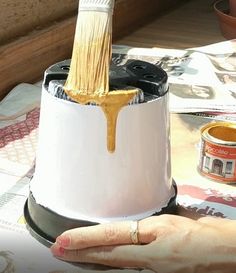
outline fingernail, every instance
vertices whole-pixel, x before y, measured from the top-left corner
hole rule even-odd
[[[62,247],[68,247],[70,244],[70,237],[66,235],[62,235],[62,236],[57,237],[56,242]]]
[[[56,245],[54,245],[51,247],[51,251],[54,256],[61,257],[64,255],[65,251],[65,249]]]

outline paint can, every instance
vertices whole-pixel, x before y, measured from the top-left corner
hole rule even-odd
[[[236,123],[224,122],[215,122],[207,124],[201,128],[201,133],[200,150],[198,168],[199,172],[204,176],[218,182],[231,183],[236,183]]]
[[[42,88],[42,95],[40,111],[39,140],[37,148],[36,165],[35,171],[30,183],[30,192],[24,208],[24,215],[31,234],[45,245],[50,246],[61,233],[69,229],[101,223],[128,220],[138,220],[161,213],[170,213],[176,205],[177,189],[171,175],[170,141],[169,130],[170,126],[169,115],[169,96],[168,77],[165,71],[154,65],[140,60],[128,60],[125,64],[117,66],[112,64],[110,68],[110,91],[114,92],[131,86],[140,90],[138,96],[121,111],[117,125],[116,143],[117,147],[113,154],[107,150],[107,122],[99,106],[95,104],[83,105],[73,101],[64,93],[64,86],[70,67],[70,60],[66,60],[53,65],[46,70]]]

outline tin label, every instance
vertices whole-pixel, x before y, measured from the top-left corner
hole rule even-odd
[[[199,168],[202,174],[211,178],[218,181],[225,182],[236,182],[236,170],[235,166],[236,162],[236,146],[226,146],[214,143],[212,143],[207,140],[202,138],[201,141],[200,153]]]

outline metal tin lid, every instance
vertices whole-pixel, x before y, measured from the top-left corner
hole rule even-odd
[[[203,137],[207,139],[209,141],[226,146],[236,146],[236,125],[235,123],[225,122],[212,122],[214,123],[210,123],[203,127],[201,131]]]

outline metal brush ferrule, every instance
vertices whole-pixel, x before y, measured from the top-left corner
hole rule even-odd
[[[115,1],[113,0],[80,0],[79,3],[79,11],[97,11],[113,13],[114,5]]]

